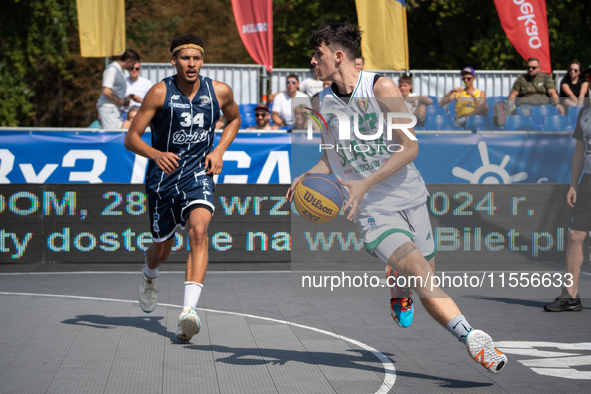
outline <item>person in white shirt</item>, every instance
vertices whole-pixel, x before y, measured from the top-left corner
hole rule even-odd
[[[320,80],[316,72],[313,69],[312,72],[315,78],[308,78],[304,79],[300,85],[299,90],[306,94],[310,97],[312,97],[317,94],[324,89],[323,85],[323,81]]]
[[[306,102],[306,105],[311,106],[311,102],[309,96],[298,90],[299,86],[299,80],[296,74],[290,74],[287,78],[287,84],[286,91],[277,95],[274,99],[272,110],[273,115],[272,117],[275,124],[280,127],[288,125],[292,126],[294,121],[292,117],[291,98],[297,98],[308,99],[306,100],[297,100]]]
[[[152,82],[148,79],[140,76],[141,68],[140,62],[136,62],[132,68],[129,72],[130,76],[126,78],[127,88],[126,95],[130,97],[129,108],[128,106],[127,111],[134,107],[140,107],[144,97],[149,90],[153,86]]]
[[[102,93],[97,102],[97,108],[101,124],[104,129],[120,129],[123,123],[122,114],[122,108],[129,104],[129,97],[126,96],[127,85],[124,70],[130,71],[133,67],[140,59],[139,55],[136,51],[129,49],[124,52],[119,59],[110,64],[105,70],[103,74],[102,85]]]
[[[426,112],[426,105],[430,105],[433,104],[433,100],[429,97],[425,96],[419,96],[411,92],[412,88],[412,77],[408,75],[402,75],[399,79],[398,85],[401,93],[405,100],[405,103],[410,113],[415,115],[417,118],[417,126],[423,126],[425,122]]]

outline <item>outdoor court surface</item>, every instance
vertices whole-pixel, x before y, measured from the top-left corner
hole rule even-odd
[[[471,325],[489,332],[510,360],[501,374],[493,375],[469,358],[464,346],[430,318],[417,298],[413,325],[406,329],[399,328],[390,317],[387,287],[379,297],[311,297],[292,289],[288,264],[211,264],[199,305],[202,330],[190,343],[179,342],[174,337],[183,294],[184,264],[164,264],[158,281],[159,305],[152,314],[143,314],[136,301],[141,264],[109,265],[3,265],[0,270],[0,393],[353,393],[587,393],[591,378],[591,299],[582,299],[586,309],[580,312],[546,314],[541,307],[558,295],[559,290],[533,291],[527,298],[488,292],[484,289],[471,295],[457,295],[456,300]],[[590,289],[591,275],[581,275],[581,289]],[[549,263],[536,270],[561,270],[561,264]],[[459,267],[440,263],[437,271]]]

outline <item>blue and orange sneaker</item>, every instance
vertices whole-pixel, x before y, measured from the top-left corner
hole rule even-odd
[[[398,287],[397,280],[399,273],[388,265],[386,268],[387,283],[390,288],[391,295],[390,306],[391,314],[393,318],[399,326],[404,328],[408,327],[412,324],[414,313],[413,302],[411,297],[413,292],[408,288],[405,289]]]

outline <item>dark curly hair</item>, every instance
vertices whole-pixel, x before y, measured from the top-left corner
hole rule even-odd
[[[357,25],[346,23],[331,23],[320,26],[309,38],[309,45],[312,49],[316,49],[323,43],[333,51],[342,50],[346,55],[348,59],[354,61],[355,58],[359,51],[361,43],[361,34],[363,33]]]
[[[204,41],[202,38],[194,34],[190,33],[186,34],[175,37],[172,41],[170,49],[171,52],[177,47],[181,45],[188,44],[193,44],[201,46],[203,48],[205,48]]]

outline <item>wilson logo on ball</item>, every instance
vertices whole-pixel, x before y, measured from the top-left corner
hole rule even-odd
[[[313,194],[308,191],[306,191],[303,197],[306,202],[310,203],[311,206],[324,213],[328,215],[332,215],[333,211],[334,210],[322,205],[322,200],[315,198]]]
[[[302,217],[310,222],[319,223],[324,223],[334,218],[339,212],[343,203],[343,197],[340,187],[336,181],[330,176],[322,174],[311,174],[306,177],[296,186],[294,199],[296,208]]]

